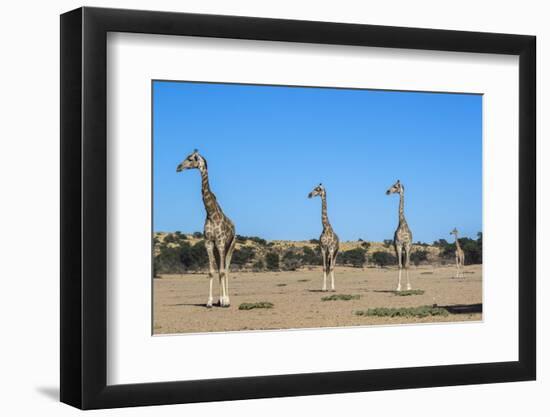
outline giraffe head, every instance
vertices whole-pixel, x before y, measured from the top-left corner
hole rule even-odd
[[[404,187],[400,182],[398,179],[395,184],[394,184],[386,191],[386,195],[397,193],[402,194],[400,193],[404,192]]]
[[[180,172],[187,169],[198,169],[202,171],[203,169],[207,168],[207,164],[205,159],[200,155],[195,148],[194,152],[187,156],[177,167],[176,172]]]
[[[310,198],[318,196],[324,197],[326,193],[325,194],[325,190],[322,184],[321,183],[313,189],[308,195],[308,198]]]
[[[458,235],[458,231],[455,227],[450,233],[451,235],[455,235],[456,238]]]

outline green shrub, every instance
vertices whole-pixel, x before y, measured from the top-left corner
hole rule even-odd
[[[410,256],[410,259],[413,264],[417,266],[422,262],[426,262],[428,259],[428,251],[426,250],[418,250],[413,252],[412,252]]]
[[[175,243],[177,240],[173,234],[172,233],[168,233],[164,238],[164,243],[168,244],[169,243]]]
[[[277,253],[273,252],[268,252],[265,257],[265,260],[267,269],[272,271],[275,270],[279,270],[279,256]]]
[[[294,271],[302,266],[302,255],[295,249],[288,249],[283,253],[282,260],[282,269],[286,271]]]
[[[182,273],[186,271],[186,267],[181,261],[181,253],[180,248],[174,247],[170,247],[162,246],[159,253],[154,260],[154,270],[155,274],[167,274]]]
[[[265,302],[247,303],[243,303],[239,305],[239,310],[243,310],[262,309],[270,309],[274,307],[274,304],[270,302],[267,302],[263,301]]]
[[[482,236],[480,232],[478,235],[478,239],[474,240],[470,239],[463,244],[462,248],[465,254],[465,264],[482,264],[483,260],[482,251]]]
[[[246,243],[247,239],[247,237],[245,236],[240,235],[236,235],[235,240],[236,238],[236,242],[241,243]]]
[[[187,240],[187,236],[180,231],[176,231],[175,233],[174,231],[174,236],[175,236],[177,240]]]
[[[365,249],[365,251],[369,251],[367,250],[369,249],[371,245],[370,243],[366,241],[362,241],[361,246],[361,247]]]
[[[256,271],[262,271],[265,269],[265,265],[263,261],[264,260],[258,259],[253,265],[253,270]]]
[[[191,246],[186,242],[180,246],[180,258],[182,263],[187,269],[194,270],[198,270],[207,266],[209,261],[204,241],[198,241],[195,245]]]
[[[343,301],[356,300],[360,298],[360,295],[342,294],[333,294],[335,295],[326,296],[321,298],[321,301]]]
[[[183,273],[190,270],[199,270],[205,268],[208,264],[208,258],[205,246],[204,241],[200,241],[193,245],[184,241],[177,246],[170,247],[163,245],[158,245],[158,253],[153,262],[153,270],[155,275],[162,274],[168,274]]]
[[[300,258],[287,258],[282,261],[281,269],[284,271],[295,271],[301,267],[301,262]]]
[[[398,296],[405,296],[418,295],[422,295],[426,292],[424,290],[420,290],[416,289],[418,290],[412,290],[398,291],[394,291],[394,294]]]
[[[158,269],[158,265],[156,259],[154,259],[153,262],[153,278],[158,278],[160,277]]]
[[[395,256],[390,253],[381,251],[376,251],[378,252],[374,252],[371,256],[371,260],[374,264],[379,266],[382,267],[389,265],[396,264],[397,260],[396,256]]]
[[[429,246],[429,244],[424,242],[418,241],[415,243],[414,244],[414,245],[426,247],[427,246]]]
[[[236,235],[236,241],[240,243],[244,243],[248,240],[249,240],[258,244],[262,246],[264,246],[268,243],[265,239],[255,236],[250,236]]]
[[[315,251],[309,247],[305,246],[302,249],[302,264],[305,265],[320,265],[322,264],[322,260],[319,248]]]
[[[445,247],[449,244],[446,239],[440,239],[438,240],[433,242],[433,246],[440,247]]]
[[[367,316],[390,317],[416,317],[421,318],[431,316],[446,316],[450,313],[446,309],[438,307],[424,306],[419,307],[397,308],[385,308],[385,307],[369,309],[365,311],[355,311],[355,314],[359,316]]]
[[[242,267],[253,260],[255,256],[255,251],[254,247],[248,246],[244,246],[239,249],[234,250],[231,262],[231,264],[238,267]]]
[[[265,239],[255,236],[250,236],[252,237],[248,237],[248,239],[262,246],[264,246],[268,243],[267,242]]]
[[[476,240],[466,237],[458,239],[461,247],[463,249],[465,256],[465,265],[474,264],[481,264],[483,260],[482,254],[483,250],[482,238],[482,234],[480,231]],[[456,246],[454,242],[450,243],[443,239],[440,239],[437,246],[440,248],[440,257],[446,259],[454,259],[455,257]]]
[[[366,259],[365,254],[366,256],[366,250],[362,248],[356,248],[346,251],[342,252],[338,255],[337,260],[337,264],[346,265],[350,265],[354,267],[362,267],[364,264]]]

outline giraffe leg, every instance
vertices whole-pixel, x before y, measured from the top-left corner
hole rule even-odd
[[[322,291],[326,291],[327,271],[327,263],[326,250],[322,248],[321,247],[321,251],[323,263],[323,282]]]
[[[234,251],[236,239],[234,237],[231,243],[226,256],[225,261],[225,266],[226,270],[225,277],[225,292],[226,290],[225,306],[228,307],[230,306],[229,289],[229,276],[231,259]]]
[[[226,295],[225,282],[225,276],[226,272],[225,265],[225,242],[221,241],[216,243],[219,255],[219,282],[220,286],[219,307],[225,307],[225,299]]]
[[[405,264],[407,283],[407,290],[411,290],[411,287],[409,275],[410,257],[410,247],[406,247],[405,249],[406,255],[406,260]]]
[[[221,296],[220,294],[220,306],[225,307],[229,307],[228,302],[227,304],[228,299],[227,282],[227,269],[224,267],[223,271],[220,272]]]
[[[219,278],[219,292],[220,290],[218,304],[221,307],[223,307],[224,287],[224,283],[223,276],[221,271],[220,269]]]
[[[398,284],[396,290],[398,292],[402,291],[401,290],[401,283],[402,271],[402,267],[399,267],[398,276]]]
[[[213,288],[213,276],[209,277],[209,297],[206,306],[208,308],[212,308],[213,302],[212,292]]]
[[[213,303],[212,290],[213,279],[215,272],[215,265],[214,244],[212,241],[206,240],[205,245],[207,251],[209,262],[209,296],[206,305],[207,308],[211,308]]]
[[[330,265],[331,285],[331,291],[335,292],[335,283],[334,270],[336,258],[336,254],[333,252],[332,251],[330,258],[331,256]]]
[[[459,257],[457,256],[455,257],[456,265],[456,269],[457,267],[455,278],[459,278],[460,270],[460,264]]]
[[[398,284],[396,290],[397,292],[401,291],[401,286],[402,266],[402,246],[398,245],[400,246],[396,246],[396,249],[398,261],[398,266],[399,270],[398,277]]]

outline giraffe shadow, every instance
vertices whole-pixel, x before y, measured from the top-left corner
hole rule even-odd
[[[442,308],[446,310],[451,314],[463,314],[482,313],[482,304],[480,303],[478,304],[464,304],[445,306],[437,306],[441,308]]]
[[[176,304],[168,304],[165,306],[171,307],[188,306],[201,307],[205,307],[206,309],[206,303],[178,303]]]

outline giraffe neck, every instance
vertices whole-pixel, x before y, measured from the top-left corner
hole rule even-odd
[[[458,237],[459,236],[455,235],[455,241],[456,249],[459,251],[461,251],[461,248],[459,242]]]
[[[399,224],[404,223],[406,222],[404,214],[404,191],[402,191],[398,194],[400,194],[399,207],[398,213],[399,217]]]
[[[203,201],[208,217],[212,217],[216,213],[222,212],[216,200],[215,196],[210,189],[207,169],[204,168],[200,170],[202,182],[202,193]]]
[[[327,208],[326,195],[322,195],[322,224],[324,229],[327,229],[331,227],[330,223],[328,219]]]

